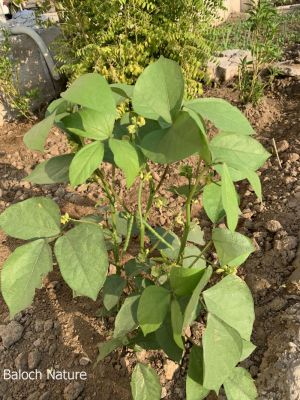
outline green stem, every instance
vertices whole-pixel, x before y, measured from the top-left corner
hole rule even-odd
[[[181,244],[177,260],[178,265],[182,260],[182,257],[187,243],[187,239],[190,231],[191,221],[191,209],[192,201],[193,199],[199,183],[206,171],[206,168],[203,169],[202,173],[200,173],[201,163],[201,159],[199,156],[199,160],[197,168],[195,180],[194,184],[191,188],[189,195],[186,202],[186,221],[183,235],[182,237]]]
[[[190,266],[191,267],[193,267],[196,262],[201,258],[203,258],[207,263],[206,257],[205,259],[204,255],[208,249],[212,246],[213,242],[211,241],[210,240],[201,252],[194,260]]]
[[[127,232],[126,239],[123,247],[122,254],[126,252],[128,248],[132,232],[134,220],[134,216],[132,214],[129,221],[128,231],[127,229]]]
[[[115,199],[113,195],[111,193],[109,185],[105,178],[100,170],[97,170],[96,172],[100,179],[102,183],[103,187],[103,189],[109,201],[111,212],[112,226],[113,236],[112,234],[113,240],[113,252],[116,265],[118,268],[120,259],[119,257],[119,253],[118,236],[116,226],[116,216]]]
[[[145,252],[145,228],[143,215],[142,208],[142,196],[143,186],[144,182],[142,177],[141,179],[138,193],[138,211],[140,226],[140,252],[143,256]]]
[[[143,225],[162,243],[166,245],[169,249],[174,250],[174,248],[160,235],[144,220],[143,221]]]

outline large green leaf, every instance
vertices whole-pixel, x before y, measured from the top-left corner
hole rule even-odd
[[[149,119],[158,120],[162,118],[166,122],[171,124],[175,116],[181,107],[184,93],[184,81],[182,72],[180,66],[175,62],[161,57],[158,61],[148,66],[138,79],[134,88],[133,97],[133,107],[135,112]]]
[[[221,195],[223,207],[225,211],[226,215],[227,223],[228,227],[231,231],[235,231],[238,222],[239,212],[240,212],[236,190],[230,175],[227,165],[223,163],[222,172]]]
[[[170,282],[172,289],[177,296],[182,296],[191,295],[195,289],[205,272],[204,268],[193,267],[189,268],[185,268],[177,266],[173,266],[171,270],[170,275]]]
[[[104,140],[110,137],[114,128],[115,118],[115,114],[100,113],[96,111],[89,109],[85,108],[75,113],[70,114],[62,119],[63,124],[67,130],[77,135],[88,138],[98,140]]]
[[[136,149],[129,141],[125,140],[109,139],[109,146],[112,151],[116,165],[123,171],[126,177],[127,187],[129,188],[134,182],[139,173],[141,167],[140,162],[139,155]]]
[[[213,138],[210,143],[210,147],[213,157],[213,163],[226,163],[228,166],[238,170],[240,166],[245,169],[245,165],[249,170],[255,171],[261,167],[269,157],[270,155],[258,141],[250,136],[241,135],[234,133],[221,133]]]
[[[203,295],[208,311],[222,320],[237,331],[243,339],[249,341],[251,336],[253,324],[255,319],[253,298],[249,289],[245,282],[237,276],[230,275],[223,278],[220,282],[203,292]]]
[[[52,270],[52,259],[51,248],[45,240],[40,239],[17,248],[4,263],[1,274],[1,291],[4,299],[9,309],[11,317],[31,305],[35,294],[35,289],[40,288],[42,284],[42,280],[45,275]]]
[[[95,300],[106,279],[108,266],[108,257],[103,233],[101,227],[92,224],[82,223],[66,233],[66,234],[57,240],[55,246],[55,254],[59,264],[62,275],[67,284],[76,292]]]
[[[35,197],[13,205],[6,209],[0,216],[0,227],[9,235],[16,238],[26,240],[45,237],[54,237],[60,233],[60,210],[56,203],[51,199],[43,197]]]
[[[143,292],[140,299],[137,314],[137,318],[144,335],[146,335],[157,330],[163,322],[170,306],[170,301],[171,297],[170,292],[162,287],[152,286],[148,286]]]
[[[242,340],[238,332],[212,314],[208,313],[207,326],[204,332],[202,341],[203,345],[204,371],[204,375],[203,384],[205,388],[212,390],[218,393],[220,387],[233,372],[240,359],[242,351]]]
[[[32,127],[25,135],[24,138],[24,142],[27,147],[32,150],[35,150],[43,152],[44,150],[45,143],[49,133],[54,123],[54,122],[56,114],[54,111],[54,113],[50,115],[40,122]]]
[[[69,168],[73,158],[75,154],[67,154],[65,155],[57,156],[43,162],[36,167],[25,179],[30,182],[37,184],[46,184],[61,183],[65,183],[69,182]]]
[[[257,399],[258,394],[256,389],[255,384],[249,372],[242,367],[235,368],[233,373],[224,383],[224,387],[226,395],[228,400],[253,400]]]
[[[203,192],[203,206],[206,213],[210,220],[214,223],[219,222],[225,215],[225,213],[222,202],[222,198],[221,183],[211,183],[205,186]]]
[[[199,282],[194,290],[192,295],[188,303],[184,313],[183,328],[182,332],[184,333],[187,327],[195,320],[197,316],[197,312],[199,304],[199,300],[200,294],[203,290],[209,281],[210,278],[212,274],[212,270],[211,266],[210,266],[205,269],[203,274]]]
[[[231,132],[235,132],[241,135],[250,135],[255,133],[248,120],[241,112],[238,108],[233,106],[228,102],[222,99],[216,98],[205,98],[201,99],[191,100],[184,105],[197,113],[201,116],[201,117],[210,121],[220,130]]]
[[[116,317],[114,333],[114,337],[118,337],[126,335],[138,327],[137,315],[137,311],[140,295],[135,295],[129,297],[125,299],[124,303],[121,308]]]
[[[70,106],[69,102],[61,98],[57,99],[55,99],[55,100],[51,102],[47,108],[45,115],[47,117],[51,114],[56,113],[56,117],[62,114],[65,114],[69,112]]]
[[[111,90],[108,84],[105,79],[101,75],[94,73],[90,73],[81,76],[64,92],[60,96],[69,102],[80,105],[103,114],[116,116],[116,107],[114,98]]]
[[[191,350],[189,360],[189,365],[187,374],[186,385],[186,400],[200,400],[205,399],[208,394],[209,394],[209,390],[205,389],[203,386],[203,375],[204,371],[203,360],[203,350],[201,347],[194,345]]]
[[[161,396],[161,388],[159,378],[155,371],[149,366],[139,363],[138,363],[134,369],[131,380],[131,388],[132,392],[133,400],[160,400]]]
[[[117,305],[125,287],[126,287],[126,282],[121,276],[117,275],[110,275],[112,276],[108,276],[104,284],[103,289],[103,303],[104,305],[107,310],[111,310]]]
[[[237,232],[232,232],[227,229],[215,228],[212,233],[212,237],[218,256],[221,265],[224,266],[226,265],[236,267],[242,264],[255,249],[250,239],[243,235]]]
[[[104,152],[104,146],[102,142],[96,141],[85,146],[77,153],[71,163],[69,171],[70,181],[72,186],[76,186],[85,182],[94,172],[98,167],[103,160]]]
[[[144,136],[141,142],[141,148],[146,157],[155,162],[163,164],[168,163],[172,163],[186,158],[200,151],[201,147],[201,138],[200,140],[201,133],[199,127],[193,118],[187,112],[181,111],[176,117],[173,124],[168,128],[153,131]]]

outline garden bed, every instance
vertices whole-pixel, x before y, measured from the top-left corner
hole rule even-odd
[[[274,92],[267,94],[258,107],[247,107],[244,111],[257,131],[259,140],[273,153],[272,157],[261,171],[264,199],[260,204],[246,183],[240,183],[240,191],[244,194],[241,206],[242,216],[238,230],[254,240],[256,251],[248,260],[239,273],[249,285],[254,296],[256,308],[256,319],[253,340],[258,349],[243,364],[256,380],[261,400],[295,400],[297,395],[291,392],[299,389],[297,354],[300,345],[299,302],[300,297],[299,276],[290,280],[290,276],[299,264],[299,254],[300,190],[300,148],[299,133],[300,111],[300,83],[289,79],[278,80]],[[113,330],[114,319],[96,317],[97,312],[101,306],[101,298],[95,302],[81,297],[73,299],[72,293],[55,270],[45,282],[35,299],[33,306],[15,317],[16,321],[24,327],[19,339],[7,349],[0,345],[0,367],[13,369],[30,366],[45,372],[50,369],[87,372],[87,380],[74,382],[49,380],[21,381],[0,381],[0,397],[5,400],[18,399],[107,399],[126,400],[131,398],[129,382],[131,373],[137,359],[141,361],[147,360],[158,372],[163,388],[163,398],[170,400],[185,399],[184,386],[185,364],[178,366],[160,352],[144,351],[138,353],[119,351],[108,357],[94,369],[93,364],[97,356],[97,343],[104,341]],[[103,196],[94,183],[79,186],[75,191],[65,185],[48,185],[41,187],[21,181],[43,157],[37,153],[28,152],[23,143],[23,136],[29,128],[29,124],[16,123],[4,125],[0,134],[1,147],[0,156],[0,212],[10,204],[38,195],[46,195],[57,201],[63,211],[76,218],[92,213],[95,205]],[[151,223],[168,225],[175,208],[179,211],[183,203],[169,192],[160,192],[167,198],[168,204],[152,215]],[[63,136],[55,129],[48,140],[45,158],[65,153],[67,144]],[[238,106],[238,96],[230,82],[226,87],[210,90],[206,95],[224,98]],[[20,242],[7,237],[0,232],[0,266]],[[205,232],[210,223],[201,208],[201,204],[195,204],[192,215],[198,219]],[[123,176],[118,176],[117,187],[126,197],[129,204],[136,191],[135,186],[128,193]],[[9,320],[7,308],[1,299],[0,324],[7,324]],[[196,322],[191,329],[191,337],[197,337],[199,326]],[[278,148],[281,166],[274,154],[273,138]]]

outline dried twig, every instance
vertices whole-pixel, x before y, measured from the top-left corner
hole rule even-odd
[[[273,147],[274,147],[278,162],[281,169],[282,169],[282,164],[280,159],[279,156],[275,140],[273,137],[272,141]]]

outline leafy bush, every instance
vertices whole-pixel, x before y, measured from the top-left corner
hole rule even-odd
[[[236,365],[252,353],[255,347],[250,341],[254,317],[254,306],[250,291],[244,281],[236,275],[238,268],[254,250],[252,241],[236,231],[240,211],[239,200],[234,183],[247,178],[260,199],[261,195],[260,181],[256,172],[270,156],[257,140],[253,138],[254,130],[242,113],[224,100],[213,98],[184,101],[184,80],[180,67],[173,61],[162,58],[146,68],[133,87],[125,84],[109,85],[103,77],[97,74],[86,74],[75,81],[61,97],[49,106],[46,118],[25,134],[24,141],[30,149],[42,151],[49,131],[54,123],[77,144],[77,152],[54,157],[42,163],[27,177],[28,181],[38,184],[69,182],[75,187],[89,179],[97,181],[106,197],[110,209],[98,207],[98,214],[75,220],[67,214],[62,216],[56,203],[49,198],[37,197],[12,205],[0,215],[0,226],[9,236],[29,241],[25,245],[18,247],[4,264],[1,275],[1,292],[12,316],[32,303],[36,288],[40,287],[42,279],[52,268],[52,245],[63,278],[76,296],[87,296],[94,300],[102,293],[105,313],[116,315],[114,335],[111,339],[99,345],[99,361],[120,346],[161,349],[173,360],[180,362],[185,355],[189,354],[186,388],[188,400],[205,398],[211,390],[218,393],[222,384],[229,399],[240,400],[240,392],[246,393],[248,399],[256,399],[256,389],[248,372]],[[184,231],[175,233],[165,227],[151,226],[149,215],[162,184],[168,188],[167,172],[171,173],[170,164],[188,158],[181,172],[187,183],[174,189],[185,198]],[[159,400],[161,391],[157,374],[148,366],[137,364],[132,376],[133,399]],[[205,238],[198,221],[191,220],[192,202],[201,197],[205,211],[213,225],[210,238]],[[125,174],[128,188],[137,185],[137,199],[128,204],[116,193],[114,171],[118,168]],[[201,344],[187,345],[186,330],[197,318],[205,327]],[[159,182],[154,182],[152,169],[153,162],[165,166]],[[210,121],[220,132],[209,141],[207,134],[205,120]],[[128,251],[132,241],[139,241],[138,255],[128,261]],[[125,100],[131,111],[119,117],[121,105]],[[108,276],[108,267],[110,263],[116,266],[116,273]],[[219,261],[213,261],[209,252],[214,247]],[[103,162],[111,164],[111,172],[104,173]],[[189,160],[192,154],[197,158],[196,166]],[[219,225],[225,218],[227,225]]]
[[[201,89],[200,81],[203,79],[206,62],[210,55],[211,44],[203,38],[203,32],[210,25],[221,5],[221,0],[120,0],[88,1],[72,0],[63,0],[55,3],[62,24],[63,38],[57,47],[59,52],[58,59],[62,65],[61,69],[72,80],[84,73],[94,71],[100,73],[111,83],[134,83],[145,67],[150,63],[162,55],[179,62],[183,69],[187,83],[187,90],[190,95],[196,95]]]

